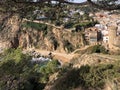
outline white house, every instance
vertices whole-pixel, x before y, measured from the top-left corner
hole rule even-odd
[[[108,30],[102,30],[101,32],[102,36],[108,35]]]
[[[95,27],[99,29],[97,30],[107,30],[107,26],[100,24],[96,24]]]
[[[104,43],[108,43],[109,39],[108,33],[107,35],[103,36],[103,41]]]

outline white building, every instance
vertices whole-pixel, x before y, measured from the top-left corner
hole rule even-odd
[[[108,43],[109,41],[109,37],[110,36],[107,35],[103,36],[103,41],[104,43]]]
[[[102,36],[108,35],[108,30],[102,30],[101,32]]]
[[[100,24],[96,24],[95,26],[98,30],[102,31],[103,30],[107,30],[107,26]]]

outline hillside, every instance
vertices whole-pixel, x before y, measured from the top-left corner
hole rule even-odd
[[[101,45],[84,45],[86,44],[82,30],[75,31],[70,28],[65,29],[61,24],[61,26],[57,26],[50,22],[45,22],[38,20],[32,20],[23,18],[22,20],[19,15],[15,14],[7,14],[4,13],[0,14],[0,90],[120,90],[120,56],[118,55],[110,55],[109,51],[106,48]],[[82,23],[84,27],[88,24],[86,23],[79,22],[78,27],[80,23]],[[3,53],[1,53],[1,50],[3,50]],[[88,25],[89,27],[89,22]]]
[[[60,73],[56,73],[52,75],[49,79],[49,81],[46,86],[44,90],[77,90],[119,90],[120,88],[120,80],[119,63],[120,57],[117,55],[113,55],[95,54],[82,54],[84,55],[80,55],[71,61],[72,68],[71,66],[65,67],[62,68],[64,69],[58,72]]]
[[[78,33],[69,31],[70,30],[64,30],[64,28],[58,28],[48,25],[40,23],[38,23],[27,21],[21,20],[18,15],[14,15],[7,17],[9,18],[4,17],[6,15],[2,14],[4,15],[1,15],[2,20],[0,21],[1,23],[1,27],[2,27],[0,31],[0,47],[5,48],[13,47],[14,48],[20,47],[24,49],[36,48],[41,50],[56,51],[62,52],[66,52],[68,53],[73,51],[77,48],[82,47],[80,46],[84,45],[84,39],[81,33],[79,31]]]

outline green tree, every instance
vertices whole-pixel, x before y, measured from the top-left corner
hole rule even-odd
[[[41,67],[40,66],[40,70],[38,69],[41,74],[42,72],[42,76],[41,81],[43,82],[47,82],[50,75],[58,71],[59,70],[59,66],[60,64],[57,60],[53,60],[49,62],[48,61],[47,65],[45,65]]]
[[[31,61],[30,63],[31,58],[30,56],[23,54],[22,53],[20,49],[8,49],[10,50],[6,50],[4,53],[2,61],[0,63],[0,90],[40,90],[45,86],[39,82],[40,76],[41,74],[35,71],[33,67],[32,66]]]

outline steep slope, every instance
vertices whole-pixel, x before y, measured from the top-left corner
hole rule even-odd
[[[2,20],[1,21],[2,25],[1,23],[0,38],[0,47],[5,48],[13,47],[14,48],[20,47],[24,49],[36,48],[42,50],[56,51],[63,52],[71,52],[77,48],[82,47],[80,46],[84,45],[84,40],[82,34],[79,32],[73,32],[65,30],[62,28],[57,28],[47,25],[42,24],[38,24],[31,22],[26,22],[20,19],[21,18],[17,15],[13,15],[6,19],[5,20],[2,14],[1,16]],[[35,28],[38,26],[40,26],[37,29]],[[3,18],[4,19],[4,20],[3,22]],[[37,26],[35,26],[36,24]]]
[[[0,25],[1,23],[0,28],[0,47],[4,48],[9,47],[7,48],[12,47],[18,47],[19,43],[18,38],[18,33],[20,29],[19,30],[20,20],[18,17],[18,15],[13,16],[10,14],[1,14],[0,16],[1,18]]]
[[[76,61],[71,62],[73,67],[72,68],[68,67],[67,70],[63,70],[63,72],[56,73],[52,75],[49,79],[49,81],[46,86],[44,90],[120,90],[120,71],[119,73],[120,56],[118,55],[112,55],[94,54],[84,54],[79,56],[75,59]],[[93,84],[93,86],[89,86],[89,84]],[[102,79],[104,83],[103,84],[101,83]],[[84,80],[86,80],[86,86]],[[87,69],[90,67],[92,69]],[[83,75],[83,77],[79,76],[82,75]],[[89,87],[86,87],[87,85]],[[97,85],[99,86],[96,86]]]

